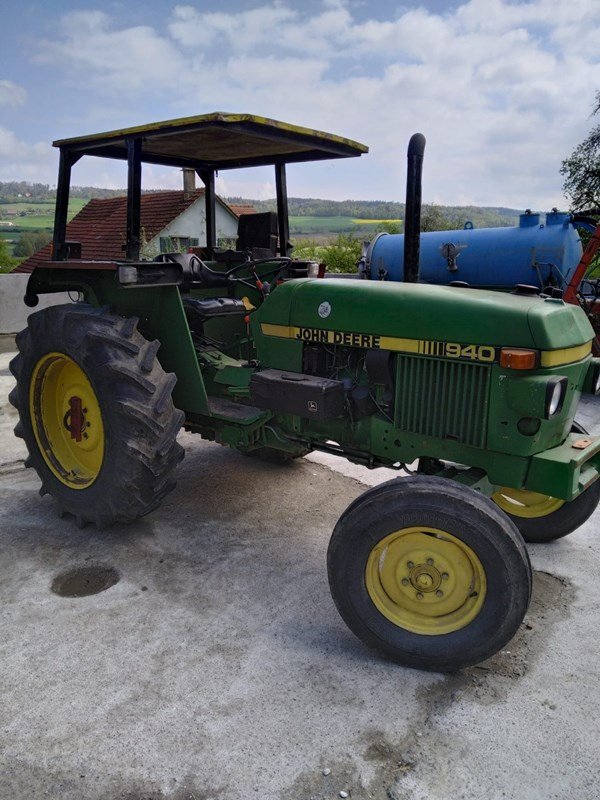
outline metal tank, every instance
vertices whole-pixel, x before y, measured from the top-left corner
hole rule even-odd
[[[419,280],[426,283],[447,284],[453,281],[463,281],[472,286],[505,289],[520,284],[534,285],[540,288],[551,286],[564,287],[582,257],[582,245],[576,226],[578,221],[569,214],[554,212],[546,214],[543,223],[540,215],[528,212],[521,214],[518,227],[489,228],[475,229],[469,221],[463,230],[443,231],[422,233],[420,237]],[[404,235],[380,233],[370,244],[360,264],[360,269],[364,277],[376,280],[402,281],[404,274]]]

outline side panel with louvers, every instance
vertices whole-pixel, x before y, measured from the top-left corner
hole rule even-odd
[[[395,428],[438,438],[448,438],[463,444],[484,448],[486,441],[490,369],[487,365],[398,354],[396,383]]]

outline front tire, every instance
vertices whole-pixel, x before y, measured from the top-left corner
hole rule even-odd
[[[492,499],[509,517],[515,524],[526,542],[531,543],[549,543],[570,534],[586,522],[595,511],[600,501],[600,480],[598,480],[585,491],[569,502],[547,495],[525,490],[502,487],[492,495]],[[586,435],[587,431],[576,421],[572,423],[571,432]]]
[[[328,572],[332,597],[344,621],[360,639],[404,666],[440,671],[451,671],[483,661],[505,646],[519,628],[529,604],[532,584],[531,568],[524,543],[514,524],[487,498],[466,487],[436,477],[413,477],[393,480],[368,491],[343,514],[333,532],[328,551]]]
[[[18,353],[9,366],[18,383],[9,398],[20,414],[14,433],[24,439],[29,452],[26,466],[35,468],[42,482],[40,494],[49,494],[57,500],[61,511],[74,515],[80,527],[92,521],[100,528],[113,522],[131,521],[151,511],[174,486],[171,475],[184,452],[175,439],[183,421],[183,413],[174,408],[171,393],[177,378],[164,372],[156,357],[160,343],[147,341],[137,330],[137,318],[122,318],[86,304],[69,304],[41,310],[28,318],[28,327],[17,336]]]

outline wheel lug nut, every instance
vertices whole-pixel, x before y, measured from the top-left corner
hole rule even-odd
[[[410,570],[411,569],[414,567],[414,562],[410,561],[407,562],[407,566]]]
[[[442,574],[442,579],[444,580],[448,580],[449,576],[449,574],[445,572],[443,573]]]
[[[408,585],[409,581],[408,578],[403,578],[401,581],[402,585]]]
[[[442,597],[443,595],[443,591],[438,589],[436,592],[436,596],[438,597]]]
[[[417,599],[422,600],[423,598],[423,594],[419,592],[416,595]]]
[[[434,563],[434,559],[432,558],[428,558],[426,562],[429,565],[433,565]]]

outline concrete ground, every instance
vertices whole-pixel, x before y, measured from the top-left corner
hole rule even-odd
[[[99,532],[90,526],[80,531],[70,519],[59,519],[52,500],[38,497],[39,480],[22,466],[22,443],[10,434],[16,419],[5,398],[12,384],[6,351],[0,357],[0,800],[333,800],[345,792],[354,800],[495,800],[596,800],[600,795],[600,667],[598,579],[600,572],[600,512],[572,536],[551,545],[529,547],[536,575],[532,605],[521,630],[507,648],[486,663],[451,677],[396,667],[365,648],[344,626],[330,599],[325,564],[327,541],[339,514],[364,488],[362,470],[341,474],[338,459],[301,460],[289,467],[274,467],[183,434],[187,457],[179,469],[179,485],[160,509],[137,524]],[[54,580],[70,568],[98,566],[116,571],[112,587],[95,595],[67,599],[50,591]],[[599,405],[587,404],[581,419],[600,430]],[[388,475],[368,472],[371,481]]]

